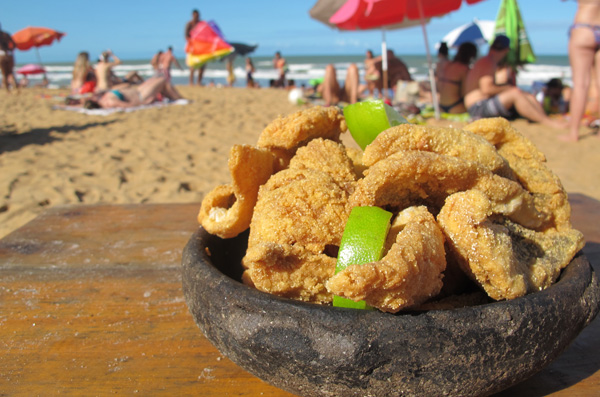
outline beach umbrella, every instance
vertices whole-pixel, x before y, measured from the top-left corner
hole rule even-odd
[[[16,73],[24,75],[29,75],[45,73],[45,69],[42,65],[34,64],[27,64],[23,66],[16,70]]]
[[[510,49],[507,55],[506,62],[514,68],[529,63],[535,63],[536,57],[531,46],[520,11],[517,0],[502,0],[496,20],[495,30],[495,34],[505,34],[510,40]]]
[[[462,43],[469,42],[479,45],[484,44],[493,40],[496,22],[492,20],[481,20],[475,19],[471,22],[460,26],[452,30],[442,38],[442,42],[445,42],[450,48],[458,48]]]
[[[32,27],[30,26],[18,31],[12,35],[13,40],[19,50],[25,51],[35,47],[38,61],[43,66],[39,52],[39,47],[51,45],[54,41],[58,41],[67,34],[49,28],[41,27]]]
[[[426,24],[428,19],[434,17],[440,17],[459,9],[463,3],[473,4],[484,0],[347,0],[328,21],[340,29],[348,30],[382,29],[382,47],[383,65],[387,61],[385,57],[385,29],[400,24],[415,22],[421,25],[424,38],[434,105],[436,119],[439,118],[439,111],[432,59],[428,43]]]
[[[198,68],[206,63],[223,57],[231,53],[234,49],[224,38],[216,23],[212,21],[209,22],[199,21],[190,32],[190,37],[187,42],[185,48],[187,65],[192,68]]]

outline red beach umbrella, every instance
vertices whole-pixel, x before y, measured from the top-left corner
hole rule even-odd
[[[39,64],[42,64],[41,58],[39,54],[38,47],[50,45],[55,41],[58,41],[67,34],[49,28],[41,27],[27,27],[11,35],[18,49],[25,51],[35,47]],[[45,75],[45,71],[41,72]]]
[[[36,64],[28,64],[21,67],[16,71],[18,74],[29,75],[45,73],[45,70],[43,66]]]
[[[23,50],[28,50],[34,47],[36,48],[52,44],[55,40],[59,40],[66,34],[49,28],[41,27],[27,27],[13,34],[12,37],[16,44],[18,49]]]
[[[484,0],[348,0],[330,17],[329,22],[342,30],[353,30],[382,29],[382,50],[384,77],[387,73],[387,61],[386,57],[387,51],[385,40],[385,30],[413,26],[416,22],[422,26],[429,69],[429,76],[431,83],[436,118],[439,118],[439,109],[433,69],[426,28],[427,19],[434,17],[440,17],[459,9],[463,3],[473,4]]]

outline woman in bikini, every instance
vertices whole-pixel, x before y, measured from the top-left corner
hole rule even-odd
[[[569,56],[572,72],[573,87],[570,105],[570,113],[571,117],[568,134],[559,136],[560,140],[576,142],[579,138],[579,128],[585,111],[592,71],[597,70],[596,81],[600,85],[600,68],[594,68],[594,63],[600,66],[600,0],[579,0],[574,22],[569,29]]]
[[[138,85],[109,90],[102,94],[95,100],[90,98],[84,102],[83,107],[88,109],[99,108],[123,108],[132,107],[149,104],[160,99],[160,97],[172,100],[177,100],[183,98],[171,83],[164,77],[153,77]]]
[[[463,101],[465,93],[464,86],[471,62],[477,57],[477,47],[472,43],[462,43],[453,61],[447,63],[441,68],[437,83],[439,88],[440,96],[439,105],[442,112],[457,114],[467,112]]]

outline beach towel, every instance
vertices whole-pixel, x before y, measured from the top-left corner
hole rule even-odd
[[[82,113],[90,115],[95,115],[106,116],[115,113],[126,113],[133,112],[138,110],[163,107],[173,105],[186,105],[190,103],[190,101],[186,99],[178,99],[180,100],[170,101],[156,102],[151,104],[125,108],[90,109],[86,109],[79,106],[57,105],[53,106],[53,109],[72,111],[79,113]]]

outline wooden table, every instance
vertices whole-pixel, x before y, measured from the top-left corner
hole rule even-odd
[[[168,205],[73,206],[53,208],[0,241],[0,395],[107,394],[123,394],[291,396],[251,375],[220,354],[202,335],[188,311],[181,290],[180,265],[181,251],[197,225],[195,218],[200,204],[172,204]],[[503,395],[591,395],[600,393],[600,319],[596,319],[554,363],[533,378],[513,388]],[[585,250],[599,275],[600,268],[600,202],[581,195],[572,195],[574,225],[585,234],[588,242]]]

